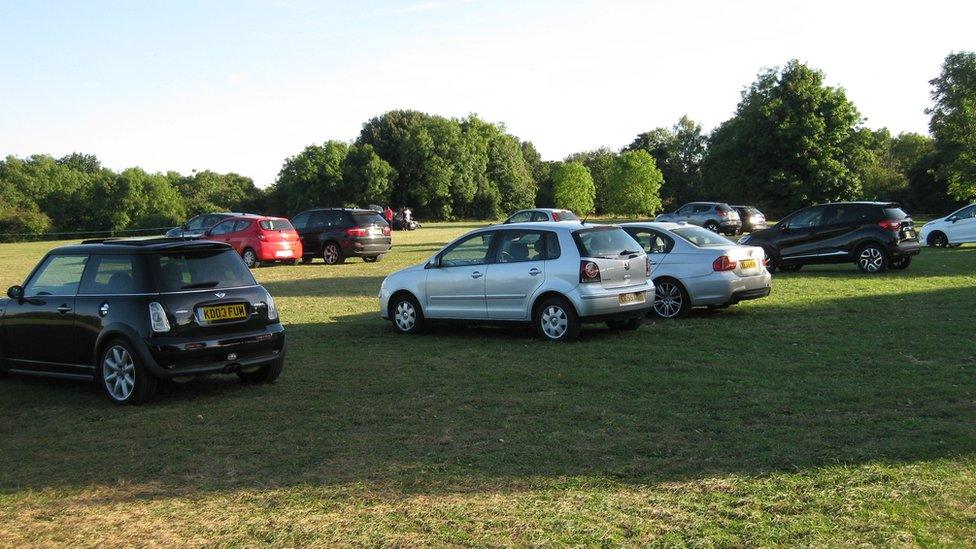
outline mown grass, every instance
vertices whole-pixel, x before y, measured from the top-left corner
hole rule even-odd
[[[634,333],[617,334],[593,325],[575,345],[550,345],[536,340],[529,329],[452,327],[417,337],[398,337],[378,316],[376,295],[381,278],[394,269],[422,260],[471,224],[439,224],[411,234],[396,233],[396,250],[382,263],[261,268],[255,274],[275,294],[291,339],[286,372],[274,386],[250,387],[224,376],[167,389],[150,405],[134,408],[113,407],[88,384],[14,377],[0,382],[0,546],[88,544],[283,545],[475,545],[530,544],[746,546],[765,545],[976,545],[976,349],[973,344],[976,297],[976,247],[925,251],[907,271],[867,277],[848,264],[775,275],[773,296],[715,313],[697,313],[682,322],[650,322]],[[0,245],[0,288],[19,282],[51,244]]]

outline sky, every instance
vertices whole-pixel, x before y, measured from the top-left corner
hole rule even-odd
[[[0,157],[81,152],[97,155],[105,166],[118,170],[137,165],[151,171],[215,170],[251,176],[260,187],[272,184],[284,160],[309,145],[332,139],[353,141],[366,120],[392,109],[415,109],[454,118],[474,113],[535,144],[546,160],[599,147],[622,148],[640,132],[674,124],[684,113],[710,130],[733,114],[742,92],[763,68],[781,66],[794,57],[824,72],[828,85],[844,87],[870,127],[927,133],[930,80],[938,75],[944,56],[953,51],[976,50],[975,1],[749,1],[425,0],[336,2],[307,0],[87,1],[0,0]]]

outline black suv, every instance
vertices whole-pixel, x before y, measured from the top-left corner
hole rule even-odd
[[[755,232],[740,239],[738,243],[763,247],[771,267],[786,271],[796,271],[806,264],[855,262],[863,272],[876,273],[889,269],[907,269],[913,255],[918,254],[920,247],[913,221],[896,203],[876,202],[848,202],[818,205],[802,209],[787,216],[771,228]]]
[[[186,380],[199,375],[234,372],[245,382],[273,382],[282,372],[285,350],[285,337],[272,296],[256,282],[234,249],[223,243],[166,238],[90,241],[49,251],[22,286],[12,286],[7,293],[9,299],[0,300],[0,371],[79,379],[93,379],[114,403],[135,405],[152,397],[159,378]]]
[[[373,210],[338,208],[317,208],[300,213],[290,220],[301,239],[303,250],[303,262],[309,263],[316,257],[321,257],[326,263],[331,265],[343,263],[347,257],[360,257],[366,262],[376,262],[392,249],[391,227],[381,215]]]

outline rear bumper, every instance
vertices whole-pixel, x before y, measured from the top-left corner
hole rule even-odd
[[[262,242],[259,246],[257,254],[260,261],[285,261],[299,259],[303,256],[302,246],[300,242],[294,242],[287,246],[282,243]]]
[[[392,249],[392,239],[389,237],[378,238],[350,239],[343,241],[342,246],[344,255],[348,257],[368,257],[375,256],[387,253]]]
[[[607,320],[616,320],[633,318],[643,316],[653,307],[654,293],[654,286],[649,280],[642,284],[610,289],[597,288],[592,285],[581,284],[571,297],[574,306],[582,322],[601,322]],[[620,304],[620,294],[644,293],[644,302]]]
[[[153,375],[162,378],[221,373],[231,373],[239,370],[271,363],[284,358],[286,348],[284,329],[280,323],[269,326],[262,330],[223,335],[200,339],[155,337],[141,341],[144,362]]]
[[[896,243],[888,247],[889,254],[894,258],[916,255],[920,253],[921,246],[919,240],[915,239],[916,240],[904,240]]]
[[[741,290],[733,293],[729,304],[736,304],[742,301],[767,297],[771,291],[771,287],[764,287],[766,288],[761,288],[746,290]]]
[[[729,272],[718,272],[704,276],[691,278],[682,280],[690,295],[693,306],[733,304],[746,299],[755,299],[769,295],[772,283],[772,277],[769,272],[764,269],[760,274],[745,277]]]

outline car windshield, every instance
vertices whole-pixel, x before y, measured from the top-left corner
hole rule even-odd
[[[256,284],[255,280],[237,253],[232,250],[222,250],[220,251],[192,251],[167,253],[151,256],[152,269],[156,272],[160,292],[172,292],[184,290],[226,288],[249,286]]]
[[[692,227],[687,227],[672,229],[672,232],[694,245],[698,247],[713,247],[734,245],[733,242],[718,234],[703,228],[694,226]]]
[[[632,237],[619,227],[605,226],[578,230],[573,233],[581,257],[611,257],[615,258],[622,255],[628,255],[641,252],[642,248]]]
[[[295,229],[289,221],[282,219],[270,219],[268,220],[264,220],[260,222],[260,227],[264,230],[272,230],[277,231],[290,230]]]
[[[389,224],[387,222],[382,216],[377,213],[371,211],[367,212],[358,212],[352,213],[357,226],[362,227],[367,227],[375,225],[385,226]]]

